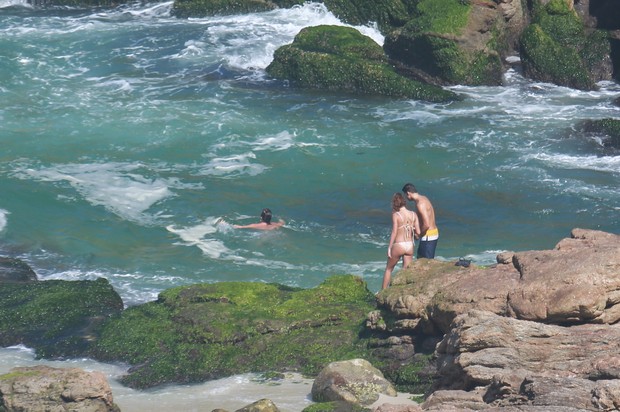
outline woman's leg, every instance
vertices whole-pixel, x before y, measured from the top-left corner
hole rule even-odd
[[[394,268],[400,259],[400,255],[395,256],[392,252],[392,257],[387,260],[386,268],[384,274],[382,286],[382,289],[386,289],[389,285],[391,281],[391,274]]]
[[[413,255],[408,254],[404,254],[406,255],[403,255],[403,269],[405,269],[409,267],[413,261]]]

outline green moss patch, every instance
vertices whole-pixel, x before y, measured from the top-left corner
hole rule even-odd
[[[143,388],[171,382],[197,382],[241,373],[272,371],[298,371],[313,376],[327,363],[337,360],[370,356],[363,336],[365,315],[375,307],[374,295],[368,291],[365,283],[358,277],[343,275],[331,277],[314,289],[295,289],[276,284],[228,282],[174,288],[161,293],[158,301],[130,308],[107,323],[91,355],[99,360],[122,361],[134,365],[122,381],[129,386]]]
[[[121,298],[104,278],[93,281],[65,281],[57,280],[23,283],[0,283],[0,346],[24,344],[35,349],[38,357],[54,357],[69,356],[82,353],[96,337],[96,330],[99,324],[110,315],[121,312],[123,305]]]
[[[568,5],[566,1],[560,0],[553,0],[545,5],[537,1],[534,8],[534,16],[532,24],[525,30],[520,39],[521,49],[521,56],[525,75],[536,80],[543,81],[578,89],[589,90],[596,88],[594,71],[596,67],[605,57],[609,55],[610,47],[609,41],[604,33],[600,32],[586,33],[583,23],[577,14]]]
[[[279,48],[274,55],[274,60],[267,68],[267,72],[274,77],[287,80],[299,87],[368,95],[376,95],[432,101],[442,101],[459,100],[457,95],[442,88],[421,83],[400,75],[388,64],[381,47],[372,40],[352,28],[337,26],[318,26],[303,29],[296,37],[293,44]]]

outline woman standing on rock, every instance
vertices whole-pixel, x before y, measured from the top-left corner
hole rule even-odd
[[[400,259],[403,258],[403,268],[406,268],[412,262],[415,244],[414,237],[420,236],[420,228],[419,221],[416,214],[406,208],[406,201],[403,195],[397,192],[392,196],[392,230],[387,252],[388,258],[383,279],[382,289],[386,288],[390,285],[392,271]]]

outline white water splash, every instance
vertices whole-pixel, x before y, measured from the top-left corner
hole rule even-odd
[[[3,209],[0,209],[0,232],[2,232],[6,226],[7,222],[7,216],[9,213],[9,212]]]
[[[103,206],[109,211],[129,221],[146,224],[151,223],[156,216],[148,213],[148,209],[156,203],[174,195],[169,186],[176,183],[159,178],[148,178],[138,173],[144,166],[140,164],[112,163],[88,163],[86,164],[73,164],[55,165],[36,169],[29,167],[18,168],[12,175],[22,179],[56,183],[65,182],[75,189],[85,200],[95,206]]]

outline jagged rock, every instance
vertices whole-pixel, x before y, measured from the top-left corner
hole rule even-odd
[[[410,269],[399,272],[393,278],[392,286],[378,295],[377,299],[381,308],[396,319],[388,321],[374,314],[373,324],[385,324],[384,330],[403,332],[402,325],[409,324],[413,326],[409,333],[443,334],[447,332],[453,319],[458,315],[472,309],[489,311],[499,315],[548,323],[566,324],[589,323],[616,323],[620,318],[620,236],[598,231],[575,229],[571,233],[571,238],[560,241],[553,250],[530,251],[507,254],[497,260],[512,262],[484,268],[473,265],[468,268],[455,267],[453,263],[422,259],[416,260]]]
[[[236,412],[280,412],[279,408],[269,399],[262,399],[235,411]]]
[[[5,282],[29,282],[38,280],[36,274],[28,264],[19,259],[4,257],[0,257],[0,283]]]
[[[392,384],[388,382],[380,371],[372,366],[368,361],[361,359],[354,359],[347,361],[332,362],[321,371],[315,379],[312,388],[312,399],[317,402],[343,401],[351,404],[364,405],[369,405],[378,400],[380,394],[396,397],[397,393]]]
[[[86,372],[78,368],[60,369],[43,366],[13,368],[8,374],[0,376],[0,410],[8,412],[68,411],[79,412],[120,412],[119,408],[113,401],[112,393],[104,374],[100,372]]]

